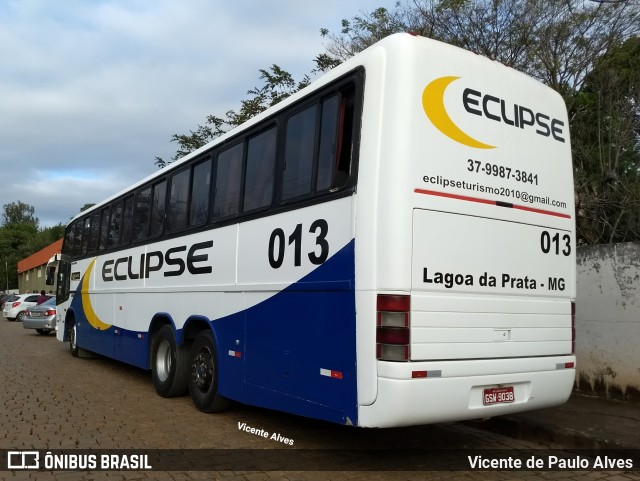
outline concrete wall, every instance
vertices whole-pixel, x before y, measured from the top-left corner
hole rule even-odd
[[[578,372],[576,382],[576,390],[614,398],[640,399],[640,243],[621,244],[583,247],[577,250],[576,350]]]

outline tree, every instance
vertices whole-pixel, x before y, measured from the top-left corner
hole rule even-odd
[[[180,145],[170,162],[166,161],[160,157],[155,157],[155,164],[161,168],[203,146],[225,133],[232,128],[240,125],[270,107],[278,103],[304,87],[310,83],[310,77],[306,74],[301,81],[296,82],[291,74],[274,63],[269,69],[260,69],[260,79],[265,83],[260,87],[255,87],[247,92],[250,97],[242,101],[239,111],[231,110],[227,111],[224,118],[213,115],[208,116],[204,125],[200,125],[188,134],[174,134],[170,140]]]
[[[3,225],[6,227],[13,227],[11,226],[26,224],[33,227],[34,231],[37,231],[39,221],[37,217],[34,216],[35,208],[28,204],[19,201],[3,205]]]
[[[0,274],[6,268],[6,276],[9,288],[14,289],[18,287],[17,271],[16,266],[19,261],[31,255],[63,237],[65,226],[61,224],[48,228],[38,230],[38,219],[35,215],[35,207],[18,201],[4,205],[3,216],[3,224],[0,228]]]
[[[350,21],[344,20],[340,34],[330,34],[326,29],[321,33],[332,42],[326,47],[331,60],[342,61],[380,38],[384,34],[396,31],[410,31],[471,50],[531,75],[557,91],[563,96],[569,110],[576,183],[578,243],[620,242],[640,239],[640,215],[638,177],[640,171],[638,117],[639,101],[637,93],[638,59],[637,40],[632,38],[640,35],[640,7],[638,2],[597,3],[580,0],[416,0],[412,5],[397,4],[391,12],[379,8],[371,14],[358,16]]]
[[[595,61],[593,69],[587,74],[582,88],[576,97],[572,114],[572,137],[577,190],[577,224],[579,236],[586,244],[622,242],[640,239],[640,37],[634,37],[615,47]]]
[[[631,72],[638,72],[637,64],[624,65],[619,58],[638,59],[635,47],[624,42],[640,35],[640,4],[635,1],[541,0],[414,0],[405,3],[397,2],[392,9],[378,8],[344,20],[338,34],[322,28],[320,34],[329,41],[325,52],[315,58],[316,72],[324,72],[391,33],[409,31],[473,51],[533,76],[560,93],[568,106],[573,139],[580,243],[610,242],[640,238],[637,228],[638,170],[638,96],[628,89],[634,89]],[[174,160],[199,147],[294,92],[310,80],[307,75],[298,86],[287,73],[275,65],[269,70],[260,70],[264,86],[249,91],[250,98],[242,102],[239,112],[229,111],[224,118],[209,116],[206,124],[187,135],[176,135],[171,139],[181,145]],[[616,79],[627,71],[625,83]],[[155,158],[159,166],[167,165],[161,158]],[[624,45],[623,51],[613,55]]]

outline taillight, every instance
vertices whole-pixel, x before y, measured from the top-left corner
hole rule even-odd
[[[29,310],[25,310],[25,316],[29,317],[30,315],[30,314]]]
[[[575,302],[571,302],[571,351],[573,355],[575,352],[576,333],[575,326],[575,308],[576,310]]]
[[[45,311],[44,315],[47,316],[52,316],[56,315],[56,310],[51,310],[53,309]]]
[[[18,307],[21,303],[20,301],[17,301],[12,303],[12,308],[14,308]]]
[[[410,319],[409,315],[410,307],[410,296],[404,295],[391,295],[379,294],[377,297],[377,315],[376,348],[377,359],[389,361],[409,361],[410,357]]]

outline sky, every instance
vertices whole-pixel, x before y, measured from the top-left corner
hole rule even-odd
[[[258,70],[276,64],[293,74],[296,81],[312,71],[315,55],[324,52],[327,40],[319,36],[321,27],[338,34],[343,17],[348,19],[382,6],[390,9],[396,0],[324,0],[320,2],[285,0],[0,0],[0,206],[19,201],[33,206],[41,228],[68,222],[86,203],[97,203],[156,171],[155,156],[170,160],[177,148],[170,136],[195,130],[210,114],[221,116],[230,109],[238,109],[248,90],[260,84]]]

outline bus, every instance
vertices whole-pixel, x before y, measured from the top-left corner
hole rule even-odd
[[[568,120],[562,97],[541,83],[499,63],[452,46],[411,34],[395,34],[377,43],[317,79],[312,84],[221,137],[74,217],[66,228],[58,274],[58,340],[68,342],[73,356],[99,354],[149,371],[158,395],[168,397],[190,394],[195,406],[203,412],[223,411],[235,402],[353,426],[382,428],[488,417],[559,405],[568,399],[574,380],[575,223],[573,183]]]

